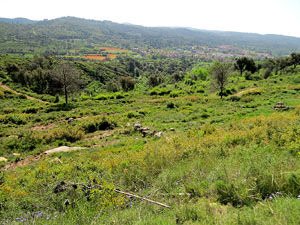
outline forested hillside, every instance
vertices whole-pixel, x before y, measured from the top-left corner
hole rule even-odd
[[[276,35],[265,35],[229,32],[198,30],[186,28],[173,28],[163,27],[159,28],[120,24],[108,21],[98,21],[69,17],[64,17],[52,20],[37,21],[31,21],[24,19],[8,20],[10,19],[0,19],[0,45],[1,53],[45,53],[45,52],[64,55],[71,52],[71,50],[85,48],[92,49],[98,46],[105,46],[105,45],[130,49],[136,48],[145,49],[184,48],[195,46],[200,46],[215,47],[223,45],[229,45],[234,47],[279,55],[287,55],[294,51],[300,51],[300,38],[291,37]]]

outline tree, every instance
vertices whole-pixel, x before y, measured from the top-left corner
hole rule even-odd
[[[154,87],[159,85],[160,84],[164,82],[164,80],[162,76],[157,74],[154,74],[150,76],[148,80],[148,83],[150,87]]]
[[[71,64],[67,63],[60,63],[54,70],[53,77],[57,82],[58,87],[55,87],[61,89],[65,96],[65,102],[67,105],[68,101],[68,95],[76,90],[80,87],[81,83],[80,78],[80,74],[77,70],[73,68]]]
[[[131,78],[127,76],[123,76],[121,77],[120,78],[120,82],[122,89],[126,92],[127,92],[134,89],[135,83],[132,78]]]
[[[231,69],[231,65],[228,63],[222,63],[217,61],[212,64],[210,68],[211,82],[212,86],[216,89],[219,90],[219,94],[221,98],[222,99],[225,94],[225,89],[229,75],[230,69]]]
[[[237,59],[235,64],[235,68],[240,71],[240,73],[241,77],[244,71],[248,71],[252,73],[254,73],[257,69],[255,63],[253,59],[250,59],[246,57],[242,57]]]
[[[289,61],[290,61],[288,57],[279,57],[281,58],[277,58],[275,61],[276,65],[276,74],[277,74],[279,70],[281,74],[282,72],[283,71],[288,67],[290,63]]]
[[[299,64],[300,66],[300,53],[292,53],[290,57],[291,57],[290,61],[294,68],[293,67],[294,71]]]

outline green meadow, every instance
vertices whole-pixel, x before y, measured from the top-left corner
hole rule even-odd
[[[213,88],[213,63],[203,63],[191,60],[154,58],[140,59],[121,57],[109,62],[71,62],[71,66],[80,73],[81,83],[75,91],[69,93],[67,105],[63,89],[56,90],[51,77],[58,73],[59,61],[54,58],[38,56],[25,57],[1,56],[0,65],[0,157],[2,157],[0,175],[0,224],[293,224],[300,224],[300,73],[299,66],[288,65],[282,69],[270,68],[271,61],[256,61],[257,71],[245,71],[241,76],[231,62],[222,99],[218,88]],[[137,195],[170,206],[164,207],[133,196]],[[62,146],[69,146],[68,151],[46,152]],[[117,192],[122,191],[132,195]]]

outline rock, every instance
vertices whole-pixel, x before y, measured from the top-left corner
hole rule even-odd
[[[169,130],[174,132],[176,130],[173,128],[169,128],[171,129]]]
[[[54,153],[65,152],[79,150],[86,149],[86,147],[74,147],[63,146],[49,150],[45,151],[44,154],[50,154]]]
[[[61,165],[62,161],[57,157],[52,160],[51,161],[51,162],[60,163]]]
[[[0,157],[0,162],[7,162],[8,160],[4,157]]]
[[[140,130],[142,128],[142,124],[138,122],[137,122],[133,124],[134,129],[136,130]]]
[[[276,110],[280,110],[285,111],[290,109],[292,107],[288,106],[285,106],[283,102],[278,102],[275,106],[271,107]]]
[[[128,123],[127,122],[126,127],[130,127],[130,125],[132,124]]]
[[[141,131],[141,132],[144,138],[145,137],[148,135],[153,135],[153,131],[152,131],[149,129],[144,129],[142,130]]]
[[[65,183],[63,182],[59,183],[61,184],[56,185],[54,189],[53,190],[54,193],[58,193],[62,192],[66,190],[65,185],[64,187]]]
[[[242,105],[242,108],[246,108],[246,106],[244,105]]]
[[[69,123],[74,122],[76,120],[74,118],[70,118],[66,121]]]
[[[162,137],[163,133],[162,132],[158,132],[154,134],[155,137],[160,138]]]

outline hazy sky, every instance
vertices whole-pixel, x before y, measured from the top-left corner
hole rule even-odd
[[[73,16],[83,18],[99,20],[108,20],[121,23],[127,22],[129,23],[147,26],[175,26],[192,27],[201,29],[231,31],[237,31],[266,34],[267,33],[288,35],[300,37],[300,0],[80,0],[0,0],[0,17],[14,18],[17,17],[23,17],[36,20],[48,19],[52,19],[64,16]]]

